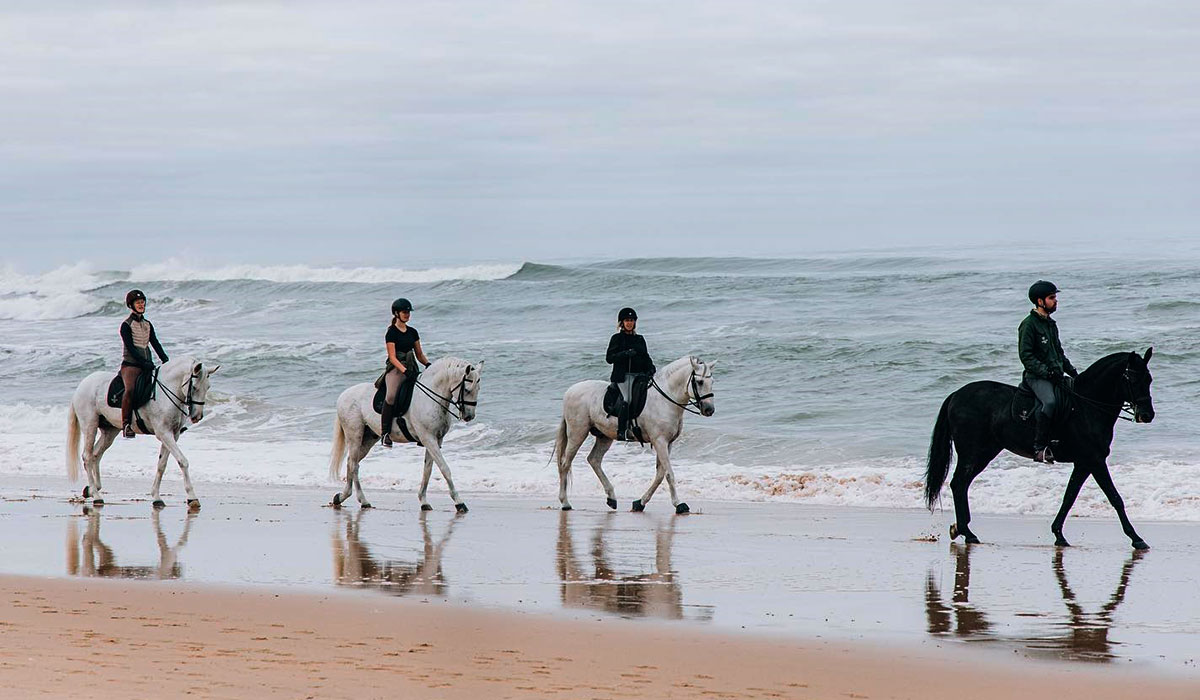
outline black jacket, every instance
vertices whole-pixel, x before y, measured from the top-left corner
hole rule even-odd
[[[617,382],[623,381],[628,373],[653,374],[656,370],[652,360],[649,355],[644,337],[635,333],[618,332],[611,337],[606,356],[606,362],[613,365],[610,381]]]

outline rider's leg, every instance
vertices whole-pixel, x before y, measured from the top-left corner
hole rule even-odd
[[[391,432],[394,418],[394,402],[398,394],[399,387],[405,375],[393,366],[385,375],[385,392],[384,403],[381,410],[381,443],[385,446],[392,446]]]
[[[1054,458],[1049,446],[1052,426],[1056,408],[1056,393],[1054,385],[1047,380],[1027,375],[1025,379],[1041,403],[1041,409],[1035,417],[1034,457],[1037,462],[1053,463]]]
[[[134,366],[122,366],[120,372],[125,389],[123,394],[121,407],[122,413],[122,428],[124,437],[129,438],[135,437],[131,424],[134,394],[138,378],[141,372],[141,368]]]
[[[622,401],[618,414],[618,423],[617,440],[626,440],[629,420],[629,410],[632,398],[632,388],[635,377],[633,373],[627,373],[624,379],[617,384]]]

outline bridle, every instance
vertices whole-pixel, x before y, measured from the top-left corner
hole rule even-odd
[[[664,391],[652,376],[649,384],[664,398],[671,403],[692,414],[703,416],[701,402],[714,396],[712,392],[701,395],[695,367],[693,367],[689,381],[688,400],[682,403],[675,400]],[[699,378],[712,379],[711,370]]]
[[[197,401],[193,397],[196,375],[190,372],[187,384],[186,391],[182,397],[171,390],[158,379],[156,369],[155,384],[166,393],[170,402],[183,414],[190,417],[191,413],[191,409],[195,406],[202,406],[207,403],[204,401]]]
[[[463,416],[467,407],[477,407],[477,401],[471,401],[466,399],[469,386],[474,384],[475,380],[470,378],[470,374],[474,369],[473,365],[467,365],[463,377],[459,383],[449,392],[450,396],[444,396],[434,391],[418,379],[415,383],[418,388],[436,403],[447,413],[460,420],[464,420]],[[457,413],[451,408],[457,407]]]
[[[1124,384],[1126,396],[1131,397],[1118,404],[1100,401],[1083,395],[1072,389],[1071,394],[1076,398],[1099,407],[1108,408],[1119,408],[1118,419],[1132,422],[1136,421],[1138,404],[1145,401],[1150,401],[1152,396],[1148,393],[1142,396],[1134,397],[1133,375],[1133,369],[1127,366],[1122,372],[1122,380]]]

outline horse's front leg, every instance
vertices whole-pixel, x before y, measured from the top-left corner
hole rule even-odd
[[[189,474],[189,463],[186,457],[181,451],[174,433],[166,430],[157,431],[156,436],[174,458],[179,466],[183,477],[187,498],[186,502],[189,510],[196,510],[200,509],[200,503],[195,493]]]
[[[426,447],[427,452],[437,464],[442,475],[446,482],[448,490],[458,512],[464,513],[469,510],[460,497],[453,483],[449,467],[440,448],[440,440],[436,439],[431,435],[421,436],[421,441]]]
[[[669,458],[670,445],[666,446],[668,461],[665,479],[668,486],[671,500],[676,510],[676,514],[684,514],[690,512],[688,505],[680,500],[677,493],[675,478],[673,471],[673,464],[670,463]]]
[[[1099,466],[1093,470],[1093,475],[1098,485],[1105,494],[1117,513],[1124,532],[1130,539],[1134,548],[1140,550],[1149,549],[1149,545],[1137,534],[1127,516],[1123,500],[1115,488],[1108,466],[1105,462],[1101,462]]]
[[[1052,524],[1052,531],[1056,539],[1055,546],[1070,546],[1062,533],[1066,518],[1075,501],[1083,485],[1091,472],[1088,468],[1077,462],[1074,467],[1064,494],[1062,504],[1058,513]]]
[[[427,449],[424,458],[422,479],[418,495],[420,506],[420,510],[423,512],[432,510],[432,506],[427,502],[427,490],[431,477],[433,465],[433,456]]]
[[[634,501],[632,505],[632,512],[642,512],[656,490],[666,476],[670,468],[669,453],[666,443],[661,440],[654,440],[653,445],[656,456],[656,473],[654,479],[641,499]]]
[[[151,497],[153,509],[160,509],[165,507],[165,503],[160,496],[161,482],[163,478],[170,453],[166,446],[161,445],[156,470],[156,475],[152,487]]]

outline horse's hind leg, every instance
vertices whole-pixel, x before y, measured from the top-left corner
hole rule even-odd
[[[577,436],[568,430],[567,440],[563,448],[558,467],[560,483],[559,498],[562,510],[571,510],[572,507],[568,499],[568,492],[570,485],[571,469],[572,463],[588,434],[586,431]]]
[[[345,477],[343,489],[335,495],[331,504],[336,507],[348,501],[355,489],[355,485],[358,481],[358,473],[360,462],[370,450],[376,441],[372,434],[363,431],[358,440],[351,442],[348,436],[347,441],[349,445],[345,467]],[[366,497],[359,488],[360,506]]]
[[[615,510],[617,506],[614,488],[602,468],[603,457],[612,445],[613,440],[605,436],[601,435],[596,438],[593,446],[588,455],[587,459],[605,490],[608,507]]]
[[[88,470],[91,487],[90,493],[94,505],[104,505],[100,472],[100,462],[103,455],[113,443],[120,432],[114,428],[99,428],[99,434],[93,447],[90,461],[92,465]]]
[[[955,523],[951,528],[951,538],[955,539],[958,535],[962,535],[968,544],[979,543],[979,538],[968,528],[971,519],[968,498],[968,491],[972,482],[1000,452],[999,447],[985,451],[977,450],[972,453],[965,453],[960,451],[954,475],[951,481],[951,487],[954,500],[956,518]]]

